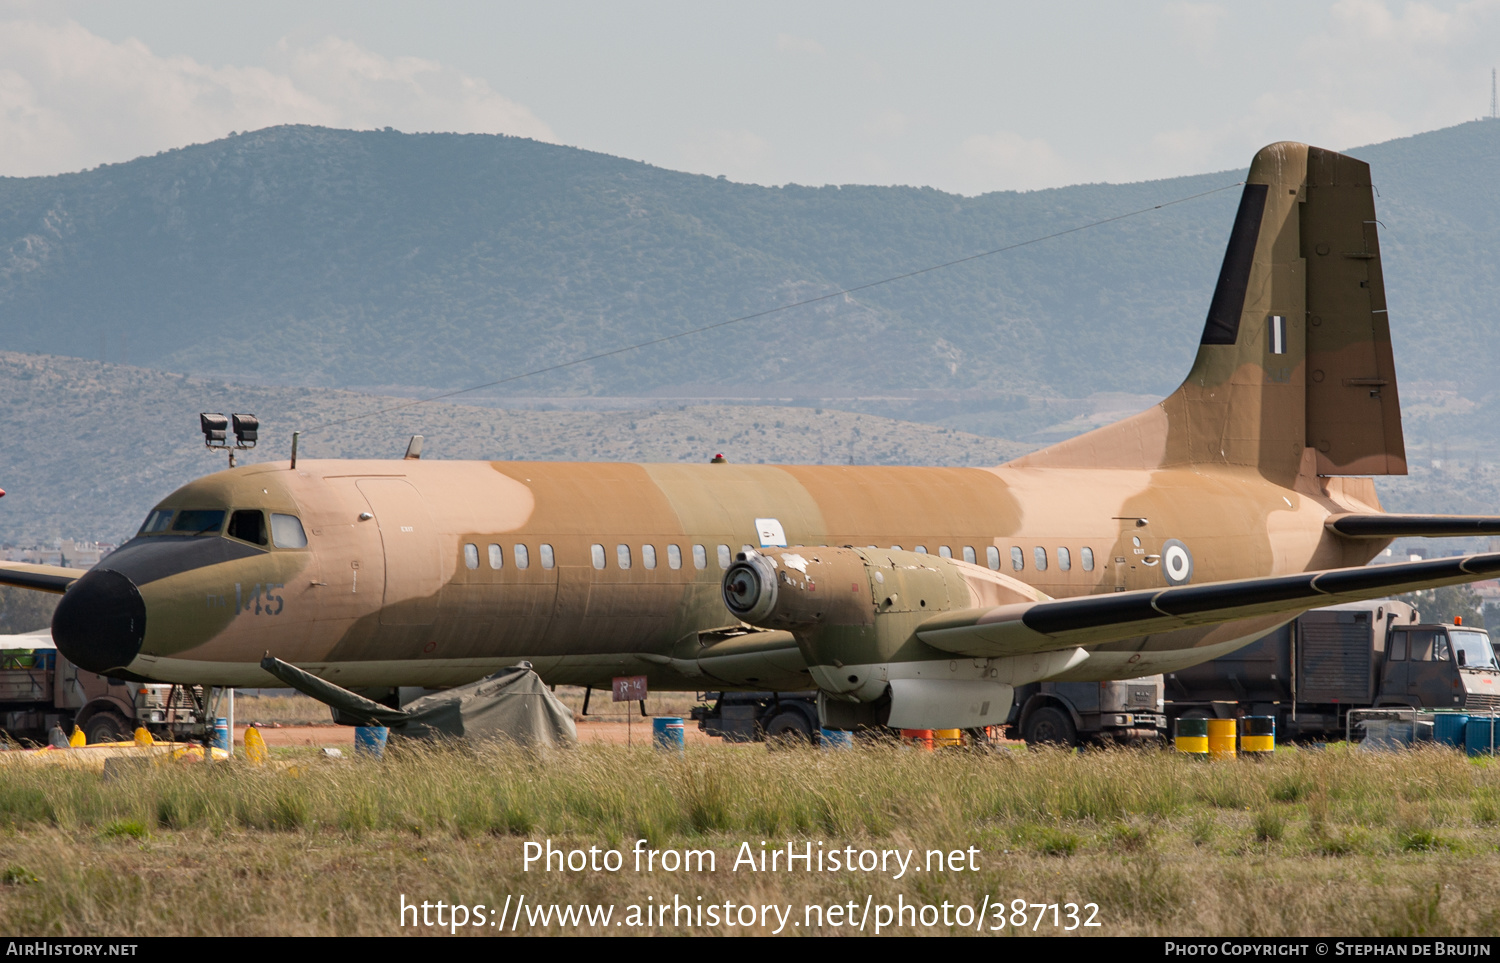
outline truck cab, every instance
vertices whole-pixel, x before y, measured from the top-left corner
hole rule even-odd
[[[1500,708],[1500,671],[1490,638],[1483,629],[1448,623],[1423,623],[1392,626],[1387,642],[1377,706],[1408,706],[1418,708]]]
[[[1040,682],[1017,687],[1006,729],[1007,738],[1023,739],[1030,745],[1050,744],[1076,746],[1084,742],[1124,742],[1162,738],[1165,732],[1164,683],[1162,674],[1132,679],[1101,682]]]

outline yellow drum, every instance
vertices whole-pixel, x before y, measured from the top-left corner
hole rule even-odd
[[[1207,719],[1184,718],[1176,720],[1175,744],[1177,751],[1200,757],[1206,757],[1209,751]]]
[[[935,748],[956,748],[962,746],[962,729],[938,729],[933,731],[933,744]]]
[[[1209,756],[1213,759],[1234,759],[1236,755],[1237,733],[1237,719],[1209,719],[1207,723],[1207,739]]]
[[[1259,757],[1272,753],[1275,747],[1275,716],[1248,716],[1243,719],[1240,740],[1240,751],[1248,756]]]

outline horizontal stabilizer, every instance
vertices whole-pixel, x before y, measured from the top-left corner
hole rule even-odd
[[[1417,515],[1413,514],[1362,514],[1349,513],[1332,515],[1325,522],[1325,526],[1331,533],[1350,538],[1439,537],[1458,536],[1500,535],[1500,516]]]
[[[380,704],[334,684],[267,654],[261,661],[261,668],[289,686],[333,708],[349,721],[355,724],[389,726],[402,724],[410,719],[407,712]]]
[[[1479,580],[1500,575],[1500,554],[1487,554],[1386,565],[1316,571],[1287,575],[1043,601],[945,613],[925,622],[916,632],[922,641],[944,651],[972,657],[1000,657],[1074,646],[1093,645],[1151,634],[1265,615],[1298,613],[1314,607],[1378,598],[1391,594]]]
[[[84,574],[86,570],[44,565],[14,562],[0,563],[0,584],[56,594],[61,594],[76,580]]]

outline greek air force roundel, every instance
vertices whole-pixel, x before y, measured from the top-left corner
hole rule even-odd
[[[1176,586],[1189,583],[1192,579],[1194,567],[1193,557],[1187,546],[1177,539],[1169,539],[1164,544],[1161,554],[1163,573],[1168,584]]]

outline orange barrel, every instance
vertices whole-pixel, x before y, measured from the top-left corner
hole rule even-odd
[[[922,750],[929,751],[933,750],[933,730],[927,729],[901,729],[901,735],[903,742],[909,743]]]
[[[1236,745],[1237,725],[1235,719],[1209,719],[1207,723],[1207,735],[1208,751],[1210,759],[1234,759],[1236,755]]]
[[[1177,751],[1202,758],[1208,755],[1208,720],[1193,718],[1180,718],[1176,720],[1175,745]]]
[[[1256,758],[1263,757],[1273,752],[1275,747],[1275,716],[1247,716],[1242,721],[1240,740],[1240,751],[1249,757]]]
[[[933,731],[933,745],[937,748],[956,748],[962,746],[962,729],[942,729]]]

